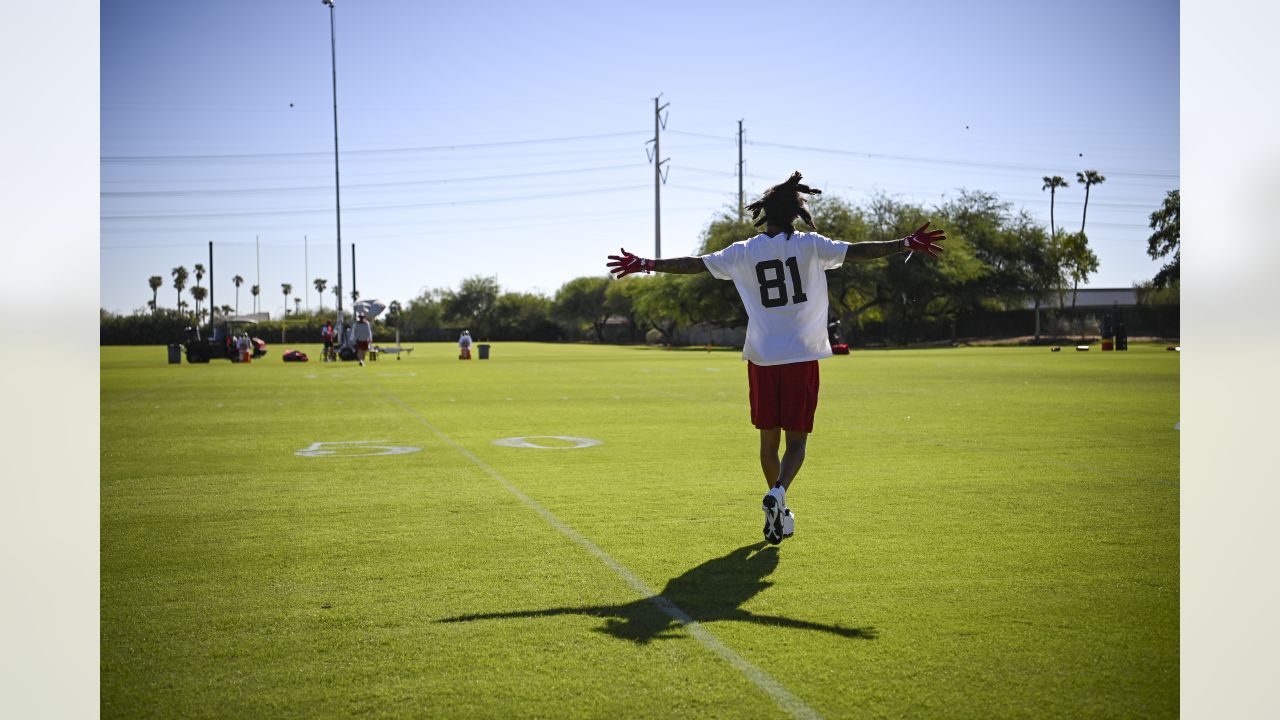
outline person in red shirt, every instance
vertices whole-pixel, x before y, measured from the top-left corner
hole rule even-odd
[[[324,363],[333,360],[333,353],[335,332],[331,321],[326,321],[322,331],[323,351],[322,355]]]

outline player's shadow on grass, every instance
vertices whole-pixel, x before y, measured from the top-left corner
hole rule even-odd
[[[853,628],[750,612],[741,607],[750,599],[773,584],[765,579],[776,569],[779,560],[777,547],[760,542],[739,548],[723,556],[708,561],[670,580],[658,595],[624,604],[560,607],[518,611],[468,614],[442,619],[437,622],[462,622],[499,619],[543,617],[574,614],[602,617],[606,623],[598,631],[641,644],[678,636],[677,630],[692,621],[703,623],[722,621],[750,622],[762,625],[827,632],[847,638],[874,639],[877,635],[875,628]]]

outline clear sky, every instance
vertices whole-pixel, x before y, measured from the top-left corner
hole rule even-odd
[[[357,285],[362,297],[407,302],[426,288],[453,287],[470,275],[496,276],[503,289],[551,294],[569,278],[604,273],[605,256],[623,246],[648,257],[654,253],[654,177],[645,149],[654,132],[654,96],[669,104],[660,147],[670,166],[662,196],[662,255],[691,254],[709,220],[737,203],[737,122],[743,120],[747,201],[797,168],[826,192],[857,203],[876,191],[931,207],[965,189],[991,191],[1049,224],[1049,194],[1041,189],[1043,175],[1061,175],[1073,185],[1057,194],[1058,226],[1079,230],[1084,193],[1074,173],[1094,168],[1107,178],[1090,192],[1087,231],[1101,266],[1090,287],[1126,287],[1153,276],[1159,265],[1145,256],[1149,214],[1179,185],[1179,4],[1165,1],[993,2],[515,2],[337,1],[336,36],[344,286],[351,288],[351,242],[357,249]],[[134,0],[101,5],[101,305],[118,313],[145,307],[149,276],[162,275],[160,305],[175,305],[170,269],[208,262],[207,242],[214,241],[216,304],[235,304],[232,276],[241,274],[240,310],[251,309],[247,285],[262,284],[262,310],[281,313],[285,281],[314,309],[317,276],[337,284],[330,11],[318,1],[197,3]]]

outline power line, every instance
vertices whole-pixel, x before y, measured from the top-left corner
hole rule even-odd
[[[640,132],[617,132],[600,134],[479,143],[358,150],[347,150],[343,156],[353,156],[397,153],[449,151],[462,149],[491,148],[541,144],[560,142],[573,142],[616,137],[635,137]],[[311,152],[263,153],[213,154],[189,155],[136,155],[102,156],[100,160],[104,163],[159,162],[179,161],[183,162],[200,161],[239,160],[273,158],[281,159],[294,158],[329,158],[328,152]]]
[[[605,171],[618,169],[637,168],[637,163],[522,173],[425,180],[380,182],[343,185],[348,189],[369,189],[449,184],[482,181],[540,177]],[[200,190],[196,189],[141,191],[110,191],[100,192],[100,196],[107,199],[124,198],[152,198],[171,197],[259,195],[263,193],[329,190],[333,186],[327,185],[263,188],[217,189]]]
[[[633,185],[517,196],[417,203],[361,206],[347,209],[353,211],[407,209],[515,201],[542,199],[633,190],[648,187],[643,185]],[[100,215],[102,221],[194,219],[316,214],[328,211],[328,207],[302,209],[245,211],[130,215]]]
[[[964,167],[982,167],[1040,173],[1044,171],[1042,167],[1009,163],[1000,163],[957,160],[945,158],[888,154],[861,151],[827,148],[761,141],[746,141],[747,145],[763,148],[768,148],[884,160],[928,163]],[[1178,179],[1179,175],[1126,170],[1108,170],[1108,176],[1122,176],[1167,179]],[[732,141],[734,138],[676,130],[672,130],[673,134]]]

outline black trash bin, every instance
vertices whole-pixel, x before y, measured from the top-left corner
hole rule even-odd
[[[168,364],[181,364],[182,348],[180,344],[170,344],[168,347]]]
[[[1117,326],[1116,335],[1116,351],[1127,351],[1127,332],[1124,324],[1120,322]]]
[[[489,359],[490,344],[478,344],[478,356],[480,360],[484,360]]]

